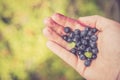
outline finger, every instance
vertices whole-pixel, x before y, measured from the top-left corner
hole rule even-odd
[[[53,51],[53,52],[67,63],[72,66],[75,70],[83,76],[84,74],[85,67],[83,63],[83,61],[82,61],[77,57],[73,54],[72,54],[68,51],[57,44],[51,41],[48,41],[47,44],[48,48]]]
[[[44,21],[45,25],[53,29],[57,34],[61,35],[65,35],[65,33],[63,29],[64,29],[64,27],[58,24],[54,21],[53,22],[52,18],[46,18]]]
[[[50,40],[55,42],[59,44],[63,47],[67,49],[68,50],[71,48],[69,47],[67,42],[62,39],[58,34],[51,29],[47,27],[43,30],[44,35]]]
[[[74,54],[72,54],[68,51],[57,44],[51,41],[48,41],[47,44],[48,48],[54,52],[55,54],[61,58],[70,65],[74,68],[76,67],[77,58],[76,57]]]
[[[51,17],[55,22],[65,27],[68,26],[72,28],[70,29],[74,29],[72,30],[77,29],[83,30],[84,29],[84,25],[77,20],[70,18],[58,13],[57,13],[52,16]]]
[[[103,30],[105,28],[105,24],[107,27],[107,22],[109,22],[109,20],[100,16],[96,15],[92,16],[82,17],[81,16],[78,20],[82,23],[87,26],[95,27],[100,30]]]

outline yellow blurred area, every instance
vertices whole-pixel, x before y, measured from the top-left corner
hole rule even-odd
[[[0,80],[85,80],[68,65],[58,57],[54,54],[46,47],[46,43],[47,39],[43,35],[42,31],[45,26],[44,27],[43,21],[46,17],[50,16],[55,13],[58,12],[71,17],[76,18],[81,17],[79,16],[93,15],[95,14],[104,15],[103,11],[100,8],[97,4],[96,0],[46,0],[0,0]]]

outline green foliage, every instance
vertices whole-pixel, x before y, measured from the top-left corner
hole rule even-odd
[[[42,29],[44,28],[43,22],[44,18],[45,18],[51,15],[56,12],[59,12],[63,14],[75,17],[94,14],[101,12],[95,4],[94,1],[89,2],[91,3],[86,2],[83,0],[57,0],[0,0],[0,80],[40,80],[38,79],[47,80],[78,80],[82,79],[80,75],[77,73],[70,67],[66,64],[64,62],[49,51],[46,46],[46,39],[43,35],[42,33]],[[71,6],[71,1],[74,2]],[[73,10],[76,9],[76,11]]]

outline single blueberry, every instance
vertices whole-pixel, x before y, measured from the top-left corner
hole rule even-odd
[[[92,61],[92,59],[90,58],[88,58],[86,59]]]
[[[78,41],[76,44],[76,46],[80,46],[81,45],[81,41]]]
[[[88,44],[87,40],[83,39],[81,39],[81,41],[83,45],[87,45]]]
[[[91,43],[95,41],[89,40],[89,43]]]
[[[83,54],[84,54],[84,51],[78,51],[78,55]]]
[[[95,54],[99,53],[98,52],[98,50],[99,49],[96,48],[92,49],[92,53]]]
[[[70,51],[71,53],[76,54],[76,49],[74,48],[73,47]]]
[[[96,42],[90,42],[89,44],[91,48],[96,48],[97,46]]]
[[[94,53],[92,56],[92,59],[96,59],[97,57],[96,53],[95,55]]]
[[[80,30],[79,29],[75,29],[74,34],[80,35]]]
[[[76,38],[80,38],[80,35],[76,34],[73,36]]]
[[[91,38],[89,36],[85,36],[84,38],[85,40],[89,40]]]
[[[69,35],[69,37],[73,39],[75,35],[74,32],[71,32]]]
[[[85,60],[86,58],[84,54],[80,54],[79,57],[81,60]]]
[[[68,37],[67,42],[71,43],[73,41],[72,38]]]
[[[71,31],[70,27],[64,27],[64,32],[66,33],[70,33]]]
[[[85,45],[81,45],[78,47],[78,51],[79,50],[85,51],[86,47]]]
[[[86,30],[82,30],[84,31],[81,31],[81,37],[83,37],[87,35],[87,31]]]
[[[98,30],[99,29],[93,28],[90,30],[94,33],[96,33]]]
[[[97,41],[98,38],[97,35],[92,35],[91,38],[92,41]]]
[[[92,31],[88,31],[87,36],[92,36],[94,33]]]
[[[86,32],[87,31],[90,31],[91,29],[91,28],[87,26],[88,27],[85,27]]]
[[[86,67],[90,66],[91,62],[91,59],[86,59],[88,60],[85,60],[84,64]]]
[[[73,41],[76,43],[80,41],[80,38],[78,37],[74,37]]]
[[[63,35],[62,37],[66,42],[68,38],[68,36],[67,35]]]
[[[92,48],[91,50],[91,47],[87,47],[85,51],[87,52],[91,52]]]

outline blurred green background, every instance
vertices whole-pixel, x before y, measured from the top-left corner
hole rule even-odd
[[[47,40],[43,35],[42,31],[44,27],[43,20],[47,17],[52,15],[53,13],[58,12],[76,19],[81,16],[95,15],[96,14],[108,17],[117,21],[120,21],[120,16],[119,12],[120,12],[118,1],[120,4],[120,0],[69,0],[0,0],[0,80],[85,80],[74,70],[67,64],[49,50],[46,46],[46,42]]]

